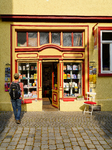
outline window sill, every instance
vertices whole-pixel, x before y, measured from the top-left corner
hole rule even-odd
[[[99,72],[98,77],[111,77],[112,75],[112,73],[100,73]]]

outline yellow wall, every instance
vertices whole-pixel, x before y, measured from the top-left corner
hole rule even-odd
[[[98,50],[94,50],[94,43],[93,45],[94,38],[92,34],[92,28],[95,24],[96,23],[91,23],[85,24],[87,23],[82,23],[79,25],[89,25],[89,61],[94,61],[96,62],[97,72],[97,78],[96,87],[94,90],[96,93],[96,98],[97,104],[101,104],[102,106],[102,111],[111,110],[110,107],[110,106],[112,99],[112,78],[110,77],[98,77]],[[0,66],[3,66],[1,67],[0,68],[0,101],[0,105],[4,105],[2,108],[6,109],[8,107],[10,109],[11,106],[9,106],[10,104],[10,98],[8,92],[6,92],[4,91],[5,75],[5,65],[6,63],[10,63],[10,28],[10,24],[13,24],[9,22],[2,22],[0,19]],[[45,23],[21,23],[17,22],[19,23],[13,23],[15,24],[24,25],[22,24],[31,25],[44,24],[45,26]],[[101,26],[112,26],[112,24],[105,24],[101,23],[103,24],[98,24],[99,28]],[[69,25],[78,25],[80,24],[69,23]],[[60,23],[54,23],[55,25]],[[40,54],[44,52],[43,50]],[[65,101],[64,103],[63,107],[65,105]],[[72,107],[72,102],[71,105]],[[51,24],[50,22],[49,24]],[[87,44],[86,42],[85,44]],[[105,104],[106,102],[106,106]],[[7,105],[7,107],[5,106]]]
[[[14,14],[39,15],[73,15],[92,16],[112,16],[112,10],[111,8],[112,4],[112,0],[75,0],[38,0],[4,0],[0,0],[0,14]]]
[[[4,86],[5,80],[5,64],[10,63],[10,23],[6,22],[1,22],[1,19],[0,22],[0,102],[9,102],[10,100],[9,101],[9,96],[8,92],[3,91],[5,90]]]

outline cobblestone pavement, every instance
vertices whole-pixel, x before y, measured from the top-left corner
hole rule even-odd
[[[22,112],[21,120],[21,124],[16,124],[14,118],[13,112],[0,112],[0,150],[15,150],[13,149],[20,150],[65,150],[96,150],[94,149],[101,150],[112,150],[112,112],[94,112],[92,116],[88,114],[82,114],[82,112],[67,112],[53,111],[49,112],[44,111],[40,112]]]

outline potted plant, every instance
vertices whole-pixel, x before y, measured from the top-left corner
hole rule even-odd
[[[78,100],[84,100],[84,96],[80,95],[79,95],[75,98]]]

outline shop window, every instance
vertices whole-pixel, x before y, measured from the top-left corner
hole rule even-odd
[[[26,32],[17,32],[17,43],[18,47],[26,47],[27,46],[26,37]]]
[[[74,38],[73,42],[73,46],[82,46],[82,33],[73,33],[73,40]]]
[[[67,33],[63,32],[63,46],[72,46],[72,38],[71,33]]]
[[[63,74],[64,84],[63,82],[64,86],[63,84],[64,88],[64,97],[76,97],[80,95],[81,95],[82,92],[81,87],[82,78],[81,80],[82,75],[80,74],[82,74],[81,71],[81,63],[64,63],[63,70]]]
[[[105,31],[102,31],[101,34],[101,73],[112,73],[112,57],[111,59],[112,53],[112,31],[107,31],[109,32]]]
[[[28,46],[31,47],[29,46],[33,47],[36,47],[37,45],[37,32],[28,32]]]
[[[23,84],[24,90],[24,98],[28,99],[29,97],[29,99],[32,98],[37,98],[37,67],[36,63],[19,63],[18,68],[20,82],[24,83]]]
[[[47,32],[40,32],[40,45],[46,44],[49,43],[49,33]]]
[[[60,33],[52,33],[52,43],[55,44],[60,45]]]

